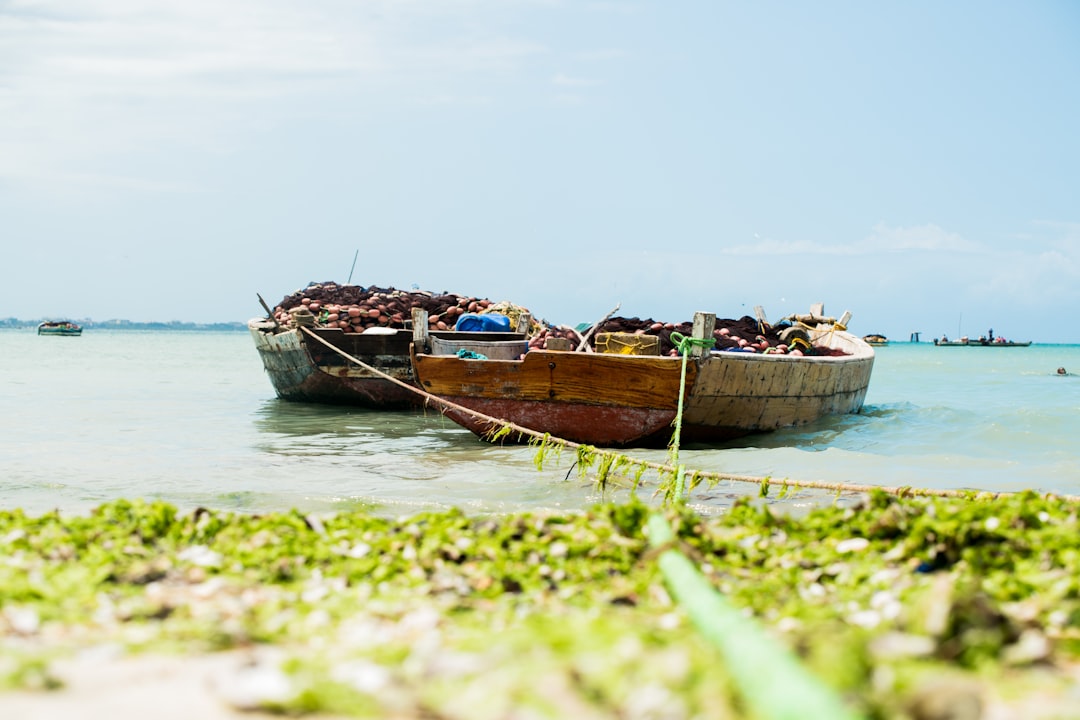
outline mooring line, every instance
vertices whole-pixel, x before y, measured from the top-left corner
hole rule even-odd
[[[649,542],[659,552],[658,567],[675,600],[685,611],[699,632],[717,649],[730,673],[736,690],[752,712],[764,720],[859,720],[862,716],[844,704],[841,696],[807,670],[793,653],[767,634],[755,621],[729,602],[706,578],[694,562],[676,548],[676,536],[666,518],[658,510],[650,513],[646,526]],[[623,457],[639,467],[651,468],[664,473],[682,472],[684,468],[628,458],[624,455],[557,438],[487,415],[436,396],[373,367],[319,337],[307,328],[302,328],[306,333],[352,362],[376,375],[414,392],[442,409],[452,408],[487,422],[493,427],[507,428],[524,436],[574,449],[589,448],[597,454],[613,458]],[[1013,493],[976,493],[961,491],[784,480],[782,486],[862,493],[877,491],[903,496],[929,495],[943,497],[990,498]],[[753,483],[766,486],[774,482],[769,478],[696,471],[693,476]],[[676,489],[676,500],[680,502],[685,489],[680,482]],[[1057,496],[1069,500],[1080,500],[1071,496]]]
[[[401,380],[360,360],[322,338],[305,326],[299,329],[338,354],[377,376],[413,392],[441,410],[450,409],[468,414],[489,424],[492,428],[491,436],[498,429],[504,428],[520,435],[530,437],[541,443],[557,445],[571,449],[590,448],[597,456],[622,457],[631,465],[656,471],[661,474],[675,475],[679,468],[668,464],[637,459],[609,450],[605,450],[559,438],[524,427],[504,419],[496,418],[429,393],[416,385]],[[690,478],[721,482],[726,481],[759,485],[764,493],[774,487],[819,490],[840,493],[864,494],[877,491],[900,497],[932,497],[981,500],[1012,496],[1019,493],[1009,492],[924,488],[908,486],[886,486],[791,479],[778,480],[771,477],[724,473],[712,471],[695,470],[689,473]],[[1080,496],[1046,493],[1051,497],[1070,502],[1080,502]]]

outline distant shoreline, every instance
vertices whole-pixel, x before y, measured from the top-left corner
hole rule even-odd
[[[95,321],[88,319],[79,319],[63,318],[81,325],[84,329],[107,330],[144,330],[167,331],[221,331],[225,332],[244,331],[248,327],[245,322],[200,323],[175,321],[161,322],[137,322],[126,320],[118,320]],[[33,329],[47,319],[27,320],[22,320],[14,318],[0,319],[0,329]]]

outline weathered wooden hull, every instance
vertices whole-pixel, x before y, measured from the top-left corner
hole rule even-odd
[[[352,405],[373,408],[400,409],[417,405],[419,400],[416,394],[351,362],[320,343],[310,340],[298,329],[276,330],[269,321],[250,321],[248,326],[265,369],[277,396],[283,400]],[[402,331],[394,335],[367,336],[334,330],[314,329],[319,336],[345,352],[393,377],[411,383],[412,376],[408,353],[412,335],[410,331]]]
[[[869,385],[875,353],[867,343],[849,333],[810,331],[813,343],[844,350],[848,355],[796,357],[776,354],[713,353],[700,360],[697,380],[685,404],[683,420],[683,441],[716,441],[810,423],[830,415],[853,413],[861,409]]]
[[[410,359],[412,331],[402,329],[390,334],[367,334],[345,333],[339,329],[310,328],[319,338],[378,371],[374,372],[355,363],[321,342],[312,339],[299,329],[281,329],[268,320],[250,320],[248,327],[265,369],[277,396],[284,400],[358,406],[374,409],[404,409],[423,406],[424,396],[387,379],[384,374],[415,387],[415,382]],[[495,333],[454,333],[449,331],[439,334],[444,337],[466,336],[473,339],[488,340],[502,335]]]
[[[575,442],[614,447],[635,444],[663,444],[669,437],[677,409],[682,362],[669,358],[532,350],[521,360],[468,360],[451,356],[415,355],[413,361],[419,384],[425,391],[479,413]],[[442,410],[448,417],[481,436],[493,430],[488,420],[451,408]],[[687,367],[687,387],[692,386],[697,367]]]
[[[572,441],[601,446],[662,446],[669,442],[678,405],[681,358],[651,357],[533,350],[519,361],[466,360],[420,354],[414,355],[414,370],[422,389],[461,406],[533,430]],[[858,412],[866,397],[875,351],[862,340],[845,332],[813,333],[815,342],[844,349],[847,355],[802,357],[721,352],[688,362],[681,439],[687,442],[717,441],[809,423],[829,415]],[[448,417],[481,436],[491,431],[490,422],[457,409],[443,410]]]

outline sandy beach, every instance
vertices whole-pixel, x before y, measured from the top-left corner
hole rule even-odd
[[[253,694],[274,681],[276,671],[262,663],[268,659],[253,651],[236,651],[188,656],[158,655],[118,656],[112,653],[91,651],[56,663],[50,671],[65,684],[63,688],[50,691],[14,691],[0,694],[0,717],[40,720],[122,720],[141,718],[160,720],[253,720],[277,718],[281,715],[258,711],[249,704]],[[330,719],[338,716],[318,715],[316,717]]]

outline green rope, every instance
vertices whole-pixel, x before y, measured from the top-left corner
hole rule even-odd
[[[671,450],[671,465],[677,468],[674,492],[675,501],[682,501],[684,493],[684,470],[679,464],[679,447],[681,435],[685,389],[686,373],[689,351],[693,347],[714,347],[715,339],[710,337],[703,339],[689,337],[677,332],[670,333],[670,339],[682,357],[682,361],[677,412],[675,420],[675,428],[670,446]]]
[[[650,544],[660,552],[658,563],[667,584],[678,602],[686,611],[701,634],[718,649],[736,686],[752,715],[763,720],[856,720],[860,716],[844,705],[840,697],[806,670],[791,652],[764,632],[758,625],[725,600],[687,557],[673,548],[677,538],[663,516],[655,513],[649,517],[647,527]]]

